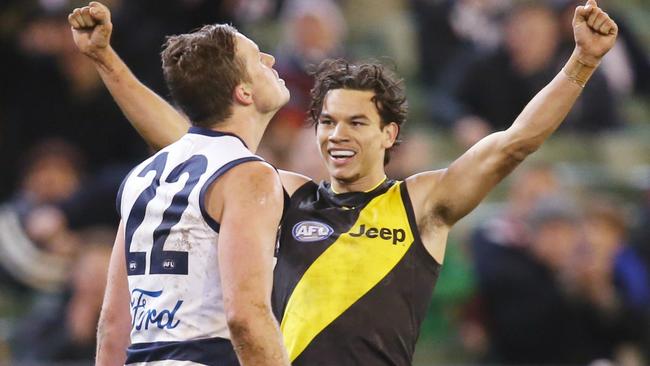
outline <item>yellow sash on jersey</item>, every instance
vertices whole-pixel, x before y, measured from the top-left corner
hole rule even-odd
[[[281,325],[284,340],[291,362],[295,360],[315,337],[319,333],[384,278],[397,264],[405,254],[414,240],[400,192],[401,182],[394,185],[385,193],[373,199],[361,212],[357,220],[348,233],[341,234],[339,238],[314,261],[297,284],[288,301]],[[389,236],[387,229],[380,232],[381,228],[401,231],[399,236],[405,235],[402,241],[396,242],[393,230]],[[353,237],[361,232],[361,224],[367,233],[370,228],[375,228],[370,234]]]

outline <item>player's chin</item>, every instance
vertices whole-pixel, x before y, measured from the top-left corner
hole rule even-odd
[[[359,179],[359,174],[349,169],[337,167],[329,166],[328,167],[329,174],[331,178],[344,183],[352,183]]]
[[[281,87],[283,98],[284,96],[284,104],[288,103],[290,99],[290,93],[289,89],[285,86],[284,85]]]
[[[273,110],[276,111],[285,106],[289,101],[289,93],[282,90],[280,90],[276,93],[276,97]]]

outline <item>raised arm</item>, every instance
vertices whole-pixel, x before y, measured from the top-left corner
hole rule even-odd
[[[112,30],[111,16],[108,8],[99,2],[90,2],[88,6],[75,9],[68,17],[75,43],[81,52],[93,62],[104,83],[118,105],[131,124],[152,148],[158,150],[174,142],[186,133],[189,126],[189,121],[165,100],[139,81],[119,57],[110,44],[110,38]],[[280,171],[280,177],[285,188],[290,194],[310,179],[292,172]]]
[[[124,237],[124,226],[120,223],[109,264],[107,283],[97,330],[97,345],[96,364],[101,366],[124,365],[126,358],[126,350],[130,343],[131,317],[129,305],[130,299],[126,269]]]
[[[107,88],[126,117],[147,143],[157,150],[175,141],[188,131],[189,124],[186,118],[167,102],[144,85],[136,78],[112,48],[110,42],[112,27],[110,12],[108,8],[98,2],[91,2],[88,6],[75,9],[68,17],[75,43],[81,52],[93,62]]]
[[[287,353],[284,348],[279,326],[271,310],[271,294],[274,250],[276,237],[283,208],[283,197],[281,184],[277,174],[272,167],[256,162],[251,162],[235,167],[218,180],[211,188],[206,199],[207,212],[220,223],[218,250],[219,264],[225,312],[232,342],[242,366],[253,365],[285,366],[289,364]]]
[[[409,178],[408,182],[418,223],[426,224],[423,220],[434,217],[439,225],[450,226],[471,211],[493,188],[499,182],[530,154],[537,150],[548,136],[560,125],[580,94],[585,84],[600,62],[601,58],[613,47],[618,31],[617,25],[599,8],[594,0],[589,0],[586,5],[577,7],[574,15],[573,26],[576,45],[574,52],[560,73],[531,100],[514,122],[511,127],[504,131],[494,133],[481,140],[444,170],[419,174]]]

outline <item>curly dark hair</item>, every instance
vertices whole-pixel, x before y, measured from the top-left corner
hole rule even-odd
[[[236,53],[236,36],[239,32],[233,26],[222,24],[204,26],[191,33],[168,37],[161,55],[165,80],[175,102],[189,118],[193,125],[209,127],[226,119],[232,114],[232,94],[234,89],[240,82],[250,80],[244,61]]]
[[[311,90],[311,100],[308,119],[314,126],[318,122],[326,95],[330,90],[341,89],[347,89],[374,92],[373,101],[381,118],[381,126],[382,128],[392,121],[398,125],[398,135],[394,147],[400,144],[399,134],[407,116],[408,106],[405,94],[405,88],[403,80],[390,71],[383,65],[375,61],[359,63],[352,63],[342,59],[329,59],[322,62],[312,74],[315,80],[314,86]],[[390,152],[392,148],[387,150],[384,159],[384,166],[390,161]]]

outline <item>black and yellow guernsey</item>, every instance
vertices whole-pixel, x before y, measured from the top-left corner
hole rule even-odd
[[[317,186],[314,182],[306,183],[293,194],[281,232],[278,259],[274,274],[273,309],[278,318],[292,365],[373,365],[410,365],[420,327],[425,315],[439,271],[440,266],[425,249],[419,235],[409,195],[404,182],[386,180],[371,191],[335,194],[327,182]]]

